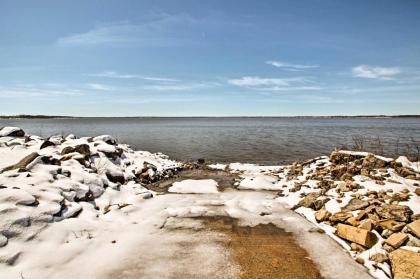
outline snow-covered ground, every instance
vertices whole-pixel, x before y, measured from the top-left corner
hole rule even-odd
[[[200,221],[189,217],[210,216],[226,216],[239,219],[242,225],[252,225],[272,223],[293,233],[302,247],[306,249],[313,261],[319,265],[322,275],[326,278],[370,278],[367,271],[376,278],[389,278],[391,274],[389,261],[377,262],[370,257],[378,253],[387,254],[384,243],[393,232],[373,232],[379,240],[371,247],[356,246],[336,235],[336,224],[327,218],[316,218],[321,210],[327,211],[330,217],[341,213],[348,204],[354,205],[352,199],[357,199],[357,209],[351,208],[347,210],[352,217],[339,222],[356,226],[370,218],[376,218],[385,204],[408,206],[412,211],[408,219],[398,221],[398,229],[411,237],[402,244],[402,248],[417,251],[415,234],[406,227],[420,212],[420,202],[418,192],[418,164],[401,157],[395,160],[363,153],[342,152],[330,157],[319,157],[304,163],[287,166],[260,166],[249,164],[233,163],[228,165],[214,164],[208,167],[239,177],[234,187],[221,191],[216,181],[209,179],[174,182],[166,194],[158,194],[147,189],[147,185],[172,176],[185,166],[181,163],[171,160],[165,155],[133,150],[127,145],[117,143],[113,137],[107,135],[95,137],[56,136],[45,139],[34,136],[23,136],[23,131],[15,127],[0,128],[0,278],[171,278],[171,274],[189,274],[196,278],[237,278],[240,268],[220,243],[220,233],[197,230],[203,226]],[[180,243],[194,243],[188,253],[180,253]],[[353,220],[366,210],[361,220]],[[318,233],[316,227],[323,229],[327,234]],[[354,172],[349,180],[350,169]],[[348,161],[343,164],[341,156]],[[187,230],[172,230],[183,227]]]

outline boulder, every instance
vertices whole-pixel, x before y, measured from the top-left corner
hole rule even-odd
[[[4,137],[8,136],[13,137],[21,137],[25,136],[25,132],[20,128],[16,127],[4,127],[0,129],[0,137]]]
[[[114,170],[107,170],[106,173],[107,178],[112,182],[115,183],[119,183],[124,184],[125,182],[125,180],[124,173],[120,171]]]
[[[397,249],[389,254],[393,274],[395,279],[416,279],[420,278],[420,253],[417,253],[401,249]]]
[[[356,199],[358,198],[354,198],[349,201],[349,203],[342,209],[345,211],[353,211],[365,208],[369,206],[369,202],[364,200]]]
[[[348,219],[352,217],[353,217],[352,213],[348,212],[338,212],[334,214],[329,218],[330,221],[335,223],[338,222],[344,222]]]
[[[374,221],[370,219],[367,219],[363,221],[358,227],[362,229],[364,229],[370,231],[375,227]]]
[[[385,254],[379,253],[377,253],[373,255],[368,258],[372,261],[374,261],[378,263],[383,263],[388,261],[389,259],[387,255]]]
[[[378,222],[377,221],[377,226],[380,227],[385,230],[386,229],[387,229],[394,232],[399,231],[403,230],[402,229],[405,225],[405,223],[396,221],[394,220],[383,220]]]
[[[321,222],[328,219],[331,215],[331,213],[325,209],[322,209],[318,210],[315,214],[315,219],[319,222]]]
[[[40,149],[42,149],[46,148],[50,146],[55,146],[55,143],[52,142],[48,140],[45,141],[41,144]]]
[[[407,225],[407,227],[408,231],[417,237],[420,238],[420,219],[419,219]]]
[[[299,202],[295,207],[295,209],[302,206],[305,207],[309,208],[313,208],[315,207],[315,203],[316,199],[320,196],[320,193],[316,192],[312,192],[308,194],[306,194],[308,195],[301,200]]]
[[[17,163],[8,167],[5,168],[1,171],[3,172],[16,169],[24,171],[29,164],[36,159],[39,155],[37,152],[33,152],[22,159]]]
[[[0,232],[0,247],[6,246],[8,242],[7,236],[6,238],[3,234],[1,234]]]
[[[393,247],[394,248],[398,248],[405,243],[408,239],[408,235],[404,233],[393,233],[389,238],[385,240],[385,243]]]
[[[75,152],[79,153],[85,156],[85,158],[89,156],[90,156],[91,152],[90,151],[89,145],[85,144],[79,144],[81,145],[72,146],[68,146],[64,148],[61,152],[61,155],[63,155]]]
[[[377,242],[377,238],[375,234],[367,230],[343,224],[338,224],[336,228],[336,235],[347,240],[364,246],[370,248]]]
[[[390,219],[403,222],[408,222],[411,220],[411,216],[413,212],[408,206],[402,205],[390,204],[392,205],[385,205],[379,206],[375,208],[376,213],[382,218],[385,219]]]

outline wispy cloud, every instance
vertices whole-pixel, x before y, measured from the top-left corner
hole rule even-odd
[[[114,90],[114,88],[107,85],[95,83],[90,83],[86,85],[89,89],[91,89],[101,91],[110,91]]]
[[[98,77],[108,78],[119,79],[139,79],[151,81],[173,82],[179,81],[178,79],[162,77],[147,76],[135,74],[125,74],[119,73],[112,71],[104,71],[104,72],[93,74],[87,74],[87,76]]]
[[[251,89],[273,91],[285,91],[308,90],[320,90],[320,88],[315,81],[309,79],[304,77],[284,78],[264,78],[258,77],[247,76],[237,79],[232,79],[228,80],[229,84],[245,88]]]
[[[299,71],[309,69],[318,68],[321,66],[317,65],[308,65],[298,64],[288,63],[280,61],[270,60],[271,61],[266,61],[266,64],[271,65],[275,67],[290,71]]]
[[[360,65],[352,68],[352,73],[354,77],[366,78],[373,79],[379,79],[388,80],[393,79],[393,77],[401,73],[401,72],[400,68],[396,67],[377,67],[366,65]]]
[[[65,97],[63,96],[73,97],[85,95],[83,91],[76,89],[48,89],[44,88],[26,87],[12,87],[8,88],[0,87],[0,98],[5,98],[28,97]]]
[[[218,83],[212,82],[199,82],[195,83],[186,83],[166,84],[162,84],[148,85],[141,87],[145,90],[156,91],[189,91],[199,89],[211,88],[219,85]]]
[[[182,45],[194,42],[190,37],[180,35],[179,30],[188,28],[194,30],[197,20],[187,15],[181,14],[173,15],[161,14],[145,22],[139,23],[133,23],[125,21],[104,23],[95,25],[92,29],[85,32],[73,34],[59,38],[56,43],[60,46],[96,46],[100,45],[120,47],[123,46],[165,46]],[[191,35],[201,36],[198,29]]]

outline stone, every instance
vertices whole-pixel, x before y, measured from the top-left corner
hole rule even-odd
[[[343,210],[348,211],[353,211],[365,208],[369,206],[369,202],[367,201],[362,200],[355,198],[354,198],[349,201],[349,202],[343,209]]]
[[[409,222],[413,213],[413,212],[408,206],[391,204],[392,205],[385,205],[379,206],[375,208],[376,213],[382,218],[385,219],[392,219],[398,221],[405,222]]]
[[[43,149],[51,146],[55,146],[56,145],[52,142],[48,140],[45,141],[41,144],[40,149]]]
[[[0,247],[3,247],[7,245],[8,241],[7,237],[6,237],[2,234],[0,232]]]
[[[85,144],[79,144],[81,145],[72,146],[68,146],[64,148],[61,152],[61,155],[69,154],[70,153],[77,152],[85,156],[86,157],[90,156],[91,152],[90,151],[89,145]]]
[[[36,152],[33,152],[22,159],[17,163],[8,167],[5,168],[1,171],[3,172],[16,169],[21,170],[26,170],[26,167],[40,155]]]
[[[384,220],[377,222],[376,226],[383,228],[381,229],[386,229],[390,230],[394,232],[401,231],[405,225],[405,223],[396,221],[394,220]]]
[[[328,219],[331,215],[331,213],[325,209],[322,209],[318,210],[315,214],[315,219],[319,222],[321,222]]]
[[[347,219],[346,222],[348,224],[356,227],[357,226],[361,223],[355,219],[357,218],[353,217],[351,217]]]
[[[361,223],[358,227],[362,229],[364,229],[370,231],[375,227],[374,221],[370,219],[367,219],[362,222]]]
[[[308,194],[306,194],[308,195],[301,200],[299,202],[297,205],[299,207],[303,206],[304,207],[310,208],[314,208],[314,204],[316,200],[320,195],[320,193],[316,192],[312,192]]]
[[[328,219],[332,222],[344,222],[348,219],[354,216],[349,212],[338,212],[334,214]]]
[[[383,263],[388,261],[389,259],[387,255],[382,253],[377,253],[373,255],[368,258],[372,261],[374,261],[378,263]]]
[[[409,239],[406,244],[408,246],[416,247],[420,247],[420,239],[416,237],[409,234],[408,235]]]
[[[358,257],[354,260],[358,263],[364,265],[365,262],[363,258],[359,257]]]
[[[389,238],[385,240],[385,243],[393,247],[394,248],[398,248],[405,243],[408,239],[408,235],[404,233],[393,233]]]
[[[364,246],[370,248],[377,242],[377,238],[375,234],[367,230],[343,224],[338,224],[337,226],[336,235],[347,240],[351,241]]]
[[[365,218],[367,214],[365,210],[361,210],[355,218],[357,221],[360,221]]]
[[[407,225],[407,227],[408,231],[414,235],[418,238],[420,238],[420,219],[417,220]]]
[[[366,249],[366,248],[359,244],[355,243],[351,243],[351,245],[350,246],[352,251],[361,252],[365,251]]]
[[[420,196],[420,188],[416,188],[415,191],[414,191],[417,196]]]
[[[393,274],[395,279],[416,279],[420,278],[420,253],[417,253],[401,249],[399,249],[390,253],[389,257],[390,259]]]
[[[123,173],[119,171],[115,171],[107,170],[106,173],[107,178],[112,182],[115,183],[119,183],[124,184],[125,182],[125,178]]]
[[[21,129],[17,127],[4,127],[0,129],[0,137],[7,137],[5,136],[14,137],[23,137],[25,136],[25,132]]]

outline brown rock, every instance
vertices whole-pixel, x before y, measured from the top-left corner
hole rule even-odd
[[[396,221],[394,220],[384,220],[377,222],[377,226],[383,228],[381,229],[386,229],[390,230],[394,232],[402,230],[402,229],[405,225],[405,223]]]
[[[420,253],[417,253],[401,249],[399,249],[390,253],[389,257],[391,262],[392,270],[395,279],[416,279],[420,278]]]
[[[372,254],[369,259],[378,263],[380,263],[387,262],[389,259],[387,255],[386,254],[378,253],[373,255]]]
[[[415,189],[415,194],[418,196],[420,196],[420,188],[419,187]]]
[[[379,207],[376,207],[375,210],[378,215],[384,219],[392,219],[397,221],[408,222],[409,222],[413,213],[413,212],[408,206],[402,205],[397,205],[394,204],[390,205],[383,205]]]
[[[357,221],[360,221],[365,218],[367,214],[365,210],[361,210],[355,218]]]
[[[320,193],[316,192],[310,192],[306,197],[299,201],[300,202],[296,205],[299,207],[301,206],[310,208],[314,208],[314,204],[316,200],[320,195]]]
[[[350,246],[352,251],[361,252],[365,251],[366,249],[366,248],[359,244],[355,243],[351,243],[351,245]]]
[[[70,153],[77,152],[85,156],[86,157],[90,156],[90,150],[89,145],[85,144],[80,144],[82,145],[77,145],[73,147],[74,146],[68,146],[64,148],[61,152],[61,155],[69,154]]]
[[[354,260],[358,263],[364,265],[365,262],[363,258],[359,257],[358,257]]]
[[[369,202],[367,201],[362,200],[355,198],[354,198],[349,201],[349,202],[343,209],[343,210],[348,211],[353,211],[365,208],[369,206]]]
[[[1,172],[3,172],[16,169],[25,171],[27,166],[28,165],[40,155],[36,152],[33,152],[22,159],[17,163],[8,167],[4,168]]]
[[[347,225],[342,224],[338,224],[337,226],[336,235],[347,240],[351,241],[369,248],[373,246],[377,241],[377,238],[375,234],[367,230]]]
[[[347,219],[346,222],[347,224],[357,227],[360,223],[361,222],[357,221],[355,217],[351,217]]]
[[[386,243],[394,248],[398,248],[402,245],[408,240],[408,235],[404,233],[393,233],[389,238],[385,240],[385,244]]]
[[[369,219],[365,220],[358,226],[358,227],[362,229],[364,229],[370,231],[375,227],[375,224],[373,220]]]
[[[344,222],[349,218],[353,217],[353,215],[349,212],[338,212],[334,214],[328,219],[332,222]]]
[[[315,219],[319,222],[321,222],[327,219],[331,216],[331,213],[325,209],[322,209],[318,210],[315,214]]]
[[[410,233],[411,231],[411,233],[419,238],[420,238],[420,219],[417,220],[407,225],[407,228]]]

